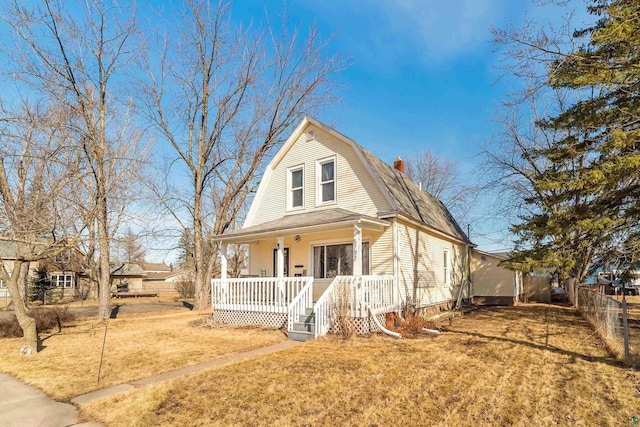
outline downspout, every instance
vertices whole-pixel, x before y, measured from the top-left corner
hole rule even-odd
[[[398,234],[397,217],[394,217],[392,224],[393,254],[393,270],[394,282],[393,284],[396,301],[398,301],[400,306],[398,311],[398,315],[400,319],[404,321],[402,314],[403,305],[401,300],[401,296],[399,280],[399,247]]]
[[[471,264],[472,250],[472,246],[468,244],[466,245],[467,253],[466,260],[467,266],[466,264],[467,270],[467,278],[466,282],[468,291],[467,296],[470,302],[472,299],[472,291],[471,287],[472,283],[471,278]]]
[[[387,329],[379,322],[374,311],[368,304],[364,304],[373,320],[376,326],[384,333],[395,338],[399,339],[403,338],[401,334]]]

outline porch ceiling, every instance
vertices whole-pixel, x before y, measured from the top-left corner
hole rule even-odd
[[[356,224],[360,225],[364,229],[382,231],[392,224],[388,221],[359,214],[344,209],[336,208],[305,213],[286,215],[279,219],[215,237],[217,241],[229,243],[246,243],[252,241],[279,236],[349,228]]]

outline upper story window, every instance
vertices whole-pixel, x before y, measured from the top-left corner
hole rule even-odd
[[[443,268],[444,278],[444,283],[446,286],[450,285],[450,257],[449,250],[444,248],[443,253],[443,262],[444,270]]]
[[[288,169],[288,186],[287,205],[288,209],[299,209],[304,207],[304,166],[298,166]]]
[[[318,162],[318,172],[317,204],[321,204],[334,203],[336,200],[336,191],[335,168],[336,162],[335,157],[328,159],[322,160]]]
[[[68,263],[70,260],[70,256],[69,251],[65,251],[60,253],[55,256],[55,262],[58,263]]]

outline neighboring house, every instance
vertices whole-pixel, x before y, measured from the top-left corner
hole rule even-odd
[[[146,274],[145,272],[139,264],[134,262],[110,262],[111,287],[112,291],[119,292],[143,292],[143,278]]]
[[[140,263],[146,274],[143,278],[143,288],[147,291],[155,291],[159,293],[178,293],[176,285],[181,282],[189,282],[193,281],[193,272],[182,270],[173,270],[173,268],[163,263]]]
[[[177,293],[176,284],[180,282],[192,280],[192,273],[187,271],[173,271],[172,268],[164,263],[158,263],[136,262],[131,263],[125,262],[111,262],[112,290],[115,292],[152,292],[160,294],[168,294]]]
[[[521,272],[513,271],[499,265],[501,261],[508,259],[509,254],[505,252],[495,253],[489,253],[474,249],[472,252],[471,274],[473,303],[483,305],[512,305],[523,300],[524,289],[523,286],[523,276]]]
[[[468,278],[468,255],[472,244],[442,203],[404,176],[404,161],[397,159],[392,166],[385,163],[351,139],[310,117],[305,117],[267,166],[242,229],[216,237],[221,243],[221,279],[214,280],[212,298],[215,318],[232,323],[255,323],[279,326],[287,324],[290,336],[300,339],[325,334],[333,327],[339,301],[347,300],[346,305],[358,331],[365,332],[380,328],[385,313],[408,309],[420,312],[450,307],[456,299],[470,296],[462,293]],[[249,249],[248,278],[230,279],[226,277],[228,243],[245,243]]]
[[[59,290],[55,293],[57,297],[76,297],[81,294],[86,295],[89,290],[89,285],[82,264],[84,256],[77,248],[70,248],[53,257],[46,259],[30,263],[30,268],[29,275],[33,281],[45,281],[49,288]],[[0,241],[0,257],[11,274],[16,257],[17,247],[15,243],[10,241]],[[0,281],[0,297],[6,290],[6,285]]]

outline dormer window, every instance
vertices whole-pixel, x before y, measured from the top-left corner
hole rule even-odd
[[[335,157],[328,159],[320,160],[317,165],[318,184],[317,193],[317,205],[333,203],[336,201],[336,190],[335,169],[336,161]]]
[[[288,209],[300,209],[304,207],[304,168],[302,165],[288,169],[288,190],[287,205]]]

